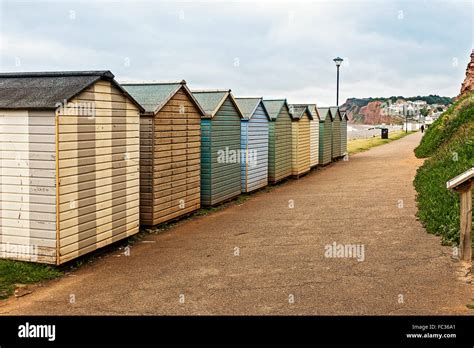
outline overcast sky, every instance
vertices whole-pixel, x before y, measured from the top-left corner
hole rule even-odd
[[[186,80],[192,89],[211,88],[230,88],[236,96],[286,97],[293,103],[316,102],[321,106],[335,104],[336,70],[333,57],[342,56],[340,96],[341,104],[347,97],[405,96],[435,94],[453,96],[458,95],[474,40],[474,1],[384,1],[380,0],[358,1],[235,1],[231,2],[215,1],[12,1],[0,0],[0,71],[90,70],[104,69],[111,70],[118,80]]]

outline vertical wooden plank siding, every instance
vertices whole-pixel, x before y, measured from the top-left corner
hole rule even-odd
[[[310,170],[310,120],[306,110],[300,120],[293,120],[292,125],[292,175],[297,176],[304,174]]]
[[[347,153],[347,120],[346,116],[344,116],[341,122],[341,156],[345,156]]]
[[[211,206],[226,200],[240,195],[241,191],[240,168],[240,159],[237,154],[240,149],[240,117],[237,110],[234,105],[228,97],[212,120],[212,169],[211,173],[212,181],[212,195]],[[223,152],[230,154],[223,162],[219,163],[218,157]],[[236,151],[236,159],[234,163],[231,151]]]
[[[266,186],[268,183],[268,133],[269,122],[265,111],[260,103],[256,110],[249,121],[242,120],[241,127],[241,148],[243,155],[243,160],[241,164],[241,172],[242,192],[250,192]]]
[[[268,154],[269,158],[268,161],[268,180],[270,183],[274,183],[278,180],[276,180],[275,169],[275,155],[276,151],[275,147],[276,143],[275,138],[276,125],[276,121],[269,120],[269,131]]]
[[[324,120],[320,122],[319,145],[319,161],[321,165],[326,165],[332,161],[332,124],[331,119],[328,114]]]
[[[248,165],[247,161],[248,145],[249,147],[248,140],[248,136],[249,120],[245,119],[242,119],[241,122],[241,177],[241,191],[245,193],[248,189],[247,185],[248,183]]]
[[[201,199],[201,205],[214,205],[237,196],[241,193],[241,184],[240,161],[239,153],[240,147],[240,117],[238,112],[228,96],[227,98],[210,122],[210,129],[203,129],[207,127],[204,123],[202,131],[203,150],[208,153],[203,153],[201,170],[202,174],[201,181],[201,185],[203,192]],[[210,144],[207,138],[210,137]]]
[[[0,257],[4,258],[56,264],[56,175],[55,116],[54,111],[0,110]]]
[[[201,130],[200,124],[201,120],[201,115],[187,94],[181,88],[160,110],[155,116],[154,135],[154,152],[153,159],[154,163],[153,178],[153,225],[168,221],[196,210],[200,208],[200,182]]]
[[[153,129],[154,127],[154,119],[153,115],[141,115],[140,120],[140,223],[143,225],[153,225],[153,171],[154,135]]]
[[[297,175],[298,169],[298,124],[299,120],[293,120],[292,123],[292,175]]]
[[[335,112],[334,117],[332,125],[332,158],[335,159],[341,157],[341,123],[340,112]]]
[[[315,115],[313,120],[310,120],[310,166],[313,167],[319,164],[319,120],[316,115]]]
[[[59,189],[60,235],[60,264],[67,261],[124,238],[137,233],[139,229],[139,146],[140,119],[138,108],[119,90],[107,81],[98,81],[71,101],[71,105],[81,105],[88,103],[95,108],[94,116],[78,116],[73,108],[67,107],[59,118],[59,171],[60,185]]]
[[[474,188],[474,182],[470,181],[471,182],[466,182],[461,186],[457,187],[459,192],[460,198],[460,225],[459,240],[460,259],[465,261],[472,262],[472,203],[473,200],[472,191]]]
[[[212,128],[211,123],[211,119],[206,119],[202,118],[201,121],[201,205],[209,206],[211,203],[212,194],[211,189],[211,174],[212,166],[211,145],[212,135],[211,137]]]
[[[284,106],[277,117],[275,121],[269,121],[269,182],[275,183],[291,176],[292,172],[292,122],[288,108]]]

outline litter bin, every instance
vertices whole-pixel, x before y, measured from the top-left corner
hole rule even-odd
[[[381,128],[381,139],[388,139],[388,130],[389,132],[388,128]]]

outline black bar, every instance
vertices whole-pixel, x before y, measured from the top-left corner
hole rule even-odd
[[[140,317],[98,317],[94,316],[88,317],[73,316],[65,317],[36,317],[17,316],[13,317],[0,317],[0,348],[19,346],[87,345],[115,345],[124,344],[134,346],[149,344],[187,344],[191,345],[204,344],[285,344],[289,345],[302,344],[350,345],[359,344],[390,344],[394,345],[407,344],[421,346],[447,345],[451,347],[472,347],[474,342],[474,321],[472,316],[450,316],[432,317],[410,316],[377,317],[373,316],[355,317],[303,317],[299,316],[289,317]],[[19,327],[27,323],[31,325],[55,325],[55,341],[48,341],[48,337],[40,338],[19,338]],[[408,338],[406,334],[421,334],[425,338]],[[434,334],[457,336],[436,338],[425,336]]]

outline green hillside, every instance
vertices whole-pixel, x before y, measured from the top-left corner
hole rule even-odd
[[[458,175],[474,166],[474,92],[456,102],[429,127],[420,144],[415,150],[416,156],[420,158],[429,157],[418,170],[414,182],[417,192],[418,216],[428,231],[441,236],[445,244],[459,243],[459,199],[457,194],[446,189],[446,181]]]

